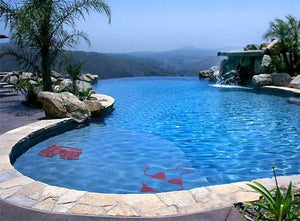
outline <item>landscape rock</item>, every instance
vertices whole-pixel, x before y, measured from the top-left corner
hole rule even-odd
[[[9,76],[9,83],[14,85],[17,84],[18,80],[18,77],[14,75],[10,75],[12,76]]]
[[[85,75],[80,75],[79,78],[79,80],[84,81],[90,83],[92,82],[92,79]]]
[[[210,74],[210,71],[208,70],[203,70],[199,72],[199,78],[202,79],[209,78]]]
[[[67,79],[63,79],[63,80],[59,82],[59,86],[64,89],[71,90],[73,89],[73,83],[71,79],[65,78]]]
[[[92,80],[91,84],[92,83],[96,83],[99,77],[98,75],[94,75],[89,73],[86,73],[85,76],[86,76]]]
[[[270,85],[273,83],[271,76],[271,74],[261,74],[257,75],[254,75],[252,78],[252,84],[255,86],[259,86],[259,87],[263,86]]]
[[[260,50],[260,46],[257,44],[249,44],[248,46],[247,44],[245,48],[244,46],[244,51],[255,50]]]
[[[76,96],[68,92],[57,93],[47,92],[40,92],[38,96],[38,97],[42,104],[44,110],[47,117],[54,118],[63,118],[70,117],[80,123],[83,122],[91,116],[91,114],[89,110],[83,102],[79,100]]]
[[[51,71],[51,76],[55,78],[63,78],[63,76],[59,73],[55,71]]]
[[[29,72],[22,72],[21,76],[20,74],[20,79],[31,79],[33,76],[33,74]]]
[[[300,89],[300,75],[298,75],[293,79],[292,80],[289,85],[289,87],[296,88],[296,89]]]
[[[83,101],[84,103],[91,113],[91,116],[100,116],[102,114],[102,110],[105,108],[101,105],[101,102],[97,100],[85,100]]]
[[[28,83],[30,85],[37,85],[38,83],[37,82],[33,80],[29,80]]]
[[[268,55],[264,55],[262,59],[262,61],[260,67],[260,73],[264,73],[268,72],[270,64],[271,64],[271,57]]]
[[[76,84],[77,90],[81,93],[91,90],[92,90],[92,86],[91,83],[85,82],[86,81],[76,80]]]
[[[88,82],[89,83],[96,83],[98,79],[98,75],[94,75],[87,73],[85,74],[83,74],[79,76],[79,80]]]
[[[220,71],[220,67],[218,66],[213,66],[208,70],[203,70],[199,72],[199,79],[204,79],[206,78],[212,81],[216,81]]]
[[[10,75],[19,77],[23,71],[15,71],[11,72],[11,74]]]
[[[287,99],[288,103],[293,104],[300,105],[300,98],[292,97]]]
[[[0,82],[8,82],[9,78],[9,76],[13,73],[11,72],[0,72],[0,76],[1,76]]]
[[[54,84],[57,82],[57,79],[53,77],[51,77],[51,81],[53,85]]]
[[[291,81],[291,76],[289,74],[285,73],[273,73],[271,76],[273,83],[276,86],[285,86],[285,87],[289,86],[289,85]]]

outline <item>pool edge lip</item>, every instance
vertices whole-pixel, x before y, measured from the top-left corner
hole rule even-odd
[[[254,201],[258,199],[259,195],[251,190],[246,184],[247,182],[239,182],[220,185],[201,187],[188,190],[165,192],[154,194],[114,194],[94,193],[53,186],[32,179],[22,174],[12,166],[10,159],[16,148],[22,146],[23,143],[46,132],[54,131],[73,122],[69,117],[64,119],[42,120],[12,130],[0,135],[0,199],[5,202],[12,203],[28,208],[55,213],[60,212],[67,215],[87,215],[107,217],[162,217],[190,215],[210,210],[231,206],[235,203],[249,201]],[[280,185],[287,186],[291,179],[298,193],[300,191],[300,175],[292,175],[278,177],[278,181]],[[256,179],[270,189],[275,186],[274,179],[270,178]]]

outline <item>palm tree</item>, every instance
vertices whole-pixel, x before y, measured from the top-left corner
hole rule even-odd
[[[85,19],[86,14],[88,14],[92,11],[99,13],[103,13],[107,16],[109,24],[111,20],[111,13],[110,8],[105,1],[99,0],[37,0],[9,1],[0,0],[0,17],[5,23],[6,27],[9,27],[10,32],[11,44],[7,47],[2,55],[10,55],[16,57],[18,62],[22,65],[24,69],[30,69],[42,75],[44,90],[48,91],[52,91],[52,87],[50,71],[54,64],[63,53],[66,48],[72,48],[79,44],[80,40],[82,39],[89,43],[87,35],[83,32],[76,30],[75,22],[79,19]]]
[[[292,74],[299,70],[300,67],[299,60],[300,32],[300,20],[297,20],[294,16],[288,15],[285,20],[281,19],[276,19],[270,22],[268,31],[262,36],[266,39],[278,39],[280,42],[280,53],[282,54],[285,65],[288,73]]]

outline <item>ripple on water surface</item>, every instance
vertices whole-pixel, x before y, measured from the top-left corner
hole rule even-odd
[[[90,126],[64,133],[38,144],[29,150],[18,159],[14,166],[24,174],[38,180],[54,185],[89,191],[113,193],[139,193],[142,187],[142,183],[158,191],[169,191],[181,189],[177,182],[172,184],[170,180],[179,178],[182,173],[183,188],[188,189],[202,186],[249,180],[261,177],[272,176],[271,169],[271,164],[276,163],[278,175],[300,174],[300,110],[298,106],[287,104],[286,98],[271,93],[265,94],[242,88],[224,88],[210,87],[206,81],[199,81],[195,78],[131,78],[100,81],[96,87],[97,92],[112,95],[116,100],[115,109],[113,113],[102,121],[91,123]],[[52,144],[78,148],[83,150],[79,160],[70,161],[61,159],[57,156],[50,158],[45,158],[36,154]],[[145,172],[151,175],[179,166],[178,170],[170,170],[165,173],[165,180],[144,175],[144,171],[147,164],[150,168]]]

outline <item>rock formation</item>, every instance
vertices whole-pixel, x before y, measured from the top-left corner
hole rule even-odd
[[[86,106],[84,102],[80,101],[76,96],[68,92],[55,93],[49,92],[40,92],[38,96],[38,97],[42,104],[46,117],[55,118],[63,118],[70,117],[80,123],[83,122],[91,116],[91,112],[89,110]]]
[[[271,76],[271,74],[260,74],[258,75],[254,75],[252,79],[252,83],[255,87],[259,87],[263,86],[270,85],[273,83]]]
[[[300,75],[297,76],[290,82],[289,87],[296,88],[296,89],[300,89]]]
[[[96,100],[85,100],[83,101],[84,103],[91,113],[91,116],[96,117],[96,116],[100,116],[102,113],[102,111],[104,108],[102,105],[100,101],[95,99]]]
[[[273,73],[271,76],[273,83],[273,85],[278,86],[285,86],[285,87],[289,86],[289,85],[291,81],[291,76],[289,74],[285,73]]]

